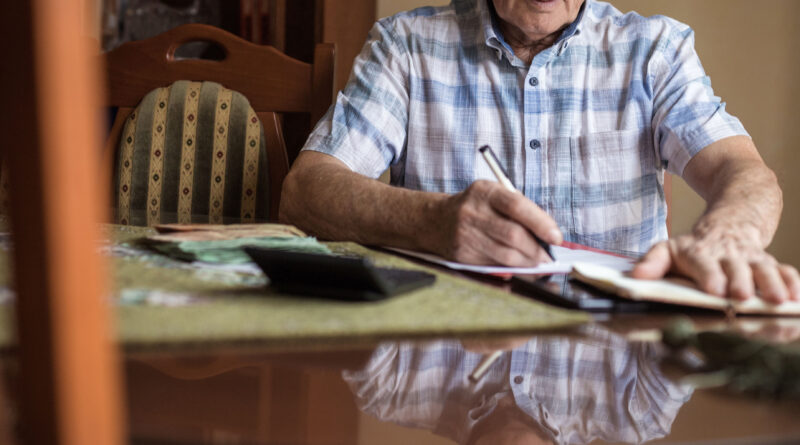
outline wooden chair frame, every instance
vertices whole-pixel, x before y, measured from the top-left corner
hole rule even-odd
[[[0,82],[7,86],[5,100],[14,105],[0,109],[0,129],[7,139],[1,148],[10,173],[10,213],[13,236],[13,280],[17,295],[14,307],[20,382],[18,388],[20,444],[77,445],[92,443],[114,445],[125,443],[124,409],[118,353],[109,305],[107,263],[97,250],[97,242],[102,236],[98,222],[106,219],[101,199],[108,186],[104,178],[96,174],[100,166],[100,101],[102,80],[96,57],[97,47],[90,47],[88,39],[81,37],[83,9],[78,0],[34,0],[5,2],[0,17],[0,34],[7,43],[6,56],[8,69],[0,69]]]
[[[334,91],[335,45],[323,43],[316,46],[313,65],[289,57],[272,47],[253,44],[221,29],[201,24],[188,24],[176,28],[149,39],[126,43],[103,56],[108,80],[108,105],[120,107],[106,144],[106,164],[113,173],[113,156],[126,119],[144,96],[155,88],[168,85],[178,80],[213,81],[244,94],[264,126],[269,166],[270,219],[277,220],[282,183],[289,170],[287,151],[282,132],[282,121],[279,113],[310,113],[311,122],[319,121],[332,102]],[[184,44],[197,41],[210,42],[219,46],[225,53],[224,60],[180,59],[175,57],[176,50]]]

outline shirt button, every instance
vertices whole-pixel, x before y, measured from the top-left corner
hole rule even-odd
[[[514,379],[514,383],[517,384],[521,384],[524,380],[525,379],[521,376],[515,376]]]
[[[529,144],[530,148],[534,150],[536,150],[540,148],[541,147],[541,143],[540,141],[536,139],[532,139]]]
[[[537,77],[531,77],[529,80],[529,84],[534,87],[538,86],[539,82]]]

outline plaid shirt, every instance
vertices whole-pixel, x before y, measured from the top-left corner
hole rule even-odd
[[[511,396],[515,405],[557,444],[583,444],[598,440],[615,443],[641,443],[667,436],[679,410],[692,394],[690,386],[672,384],[658,369],[661,352],[656,344],[632,343],[599,328],[591,326],[583,328],[584,338],[536,337],[524,345],[502,355],[477,383],[469,382],[468,376],[481,360],[483,355],[466,351],[458,341],[439,341],[421,344],[405,343],[384,343],[377,349],[363,370],[345,371],[343,375],[354,394],[358,408],[380,420],[414,428],[426,429],[460,443],[465,443],[476,426],[498,408],[501,399]]]
[[[654,242],[667,238],[663,170],[680,175],[690,159],[706,146],[725,137],[747,134],[738,120],[727,113],[719,98],[715,97],[694,48],[691,28],[664,16],[644,18],[634,13],[623,14],[605,2],[586,0],[578,17],[554,45],[537,54],[529,66],[515,55],[499,31],[491,0],[453,0],[449,6],[420,8],[376,22],[355,64],[349,83],[324,118],[317,125],[303,149],[331,154],[362,175],[377,177],[390,166],[392,184],[418,190],[458,193],[477,180],[493,177],[478,155],[477,147],[490,144],[516,186],[554,218],[568,241],[635,256],[646,251]]]

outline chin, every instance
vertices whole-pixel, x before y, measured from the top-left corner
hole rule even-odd
[[[552,10],[565,7],[566,2],[563,0],[527,0],[527,3],[539,9],[548,10]]]

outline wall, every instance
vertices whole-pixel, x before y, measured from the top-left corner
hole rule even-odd
[[[611,0],[612,4],[622,11],[636,10],[643,15],[664,14],[688,24],[696,31],[696,48],[711,79],[716,93],[727,102],[729,111],[741,119],[755,141],[768,165],[776,171],[784,192],[784,210],[781,226],[769,250],[780,260],[800,267],[800,174],[796,173],[800,168],[800,126],[795,105],[800,103],[800,2],[793,0],[771,0],[767,3],[741,0]],[[676,177],[673,195],[673,234],[687,233],[704,208],[704,202]],[[376,0],[378,18],[422,5],[441,5],[449,3],[443,0]]]

